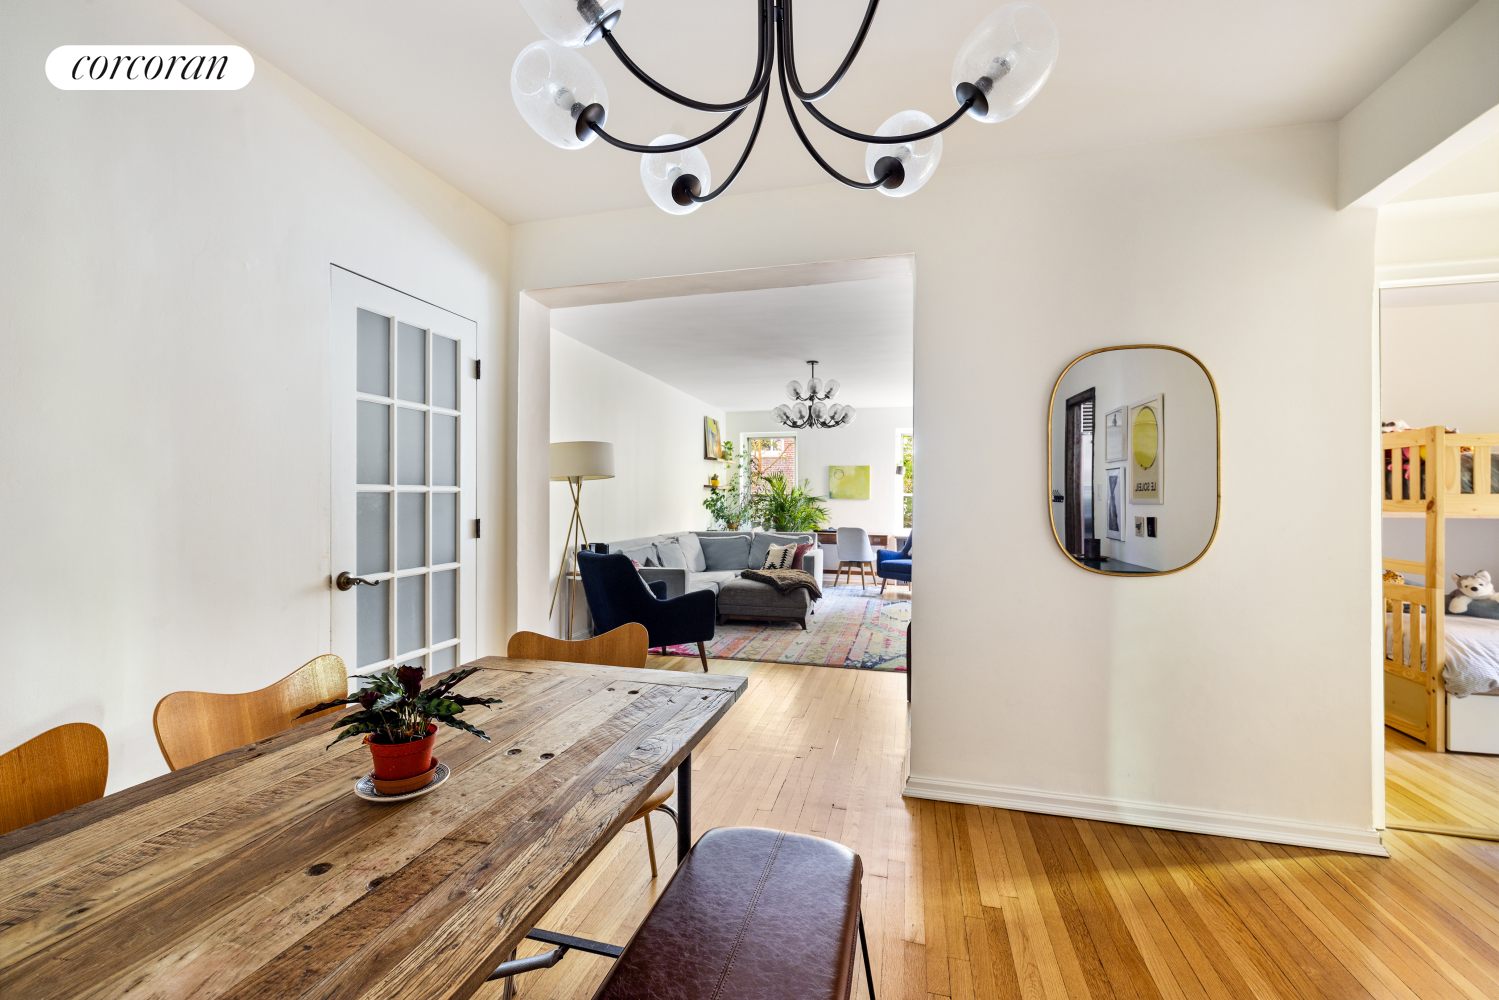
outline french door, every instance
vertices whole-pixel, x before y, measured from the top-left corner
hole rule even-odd
[[[394,665],[420,664],[433,674],[475,657],[477,599],[476,448],[476,323],[335,266],[332,270],[332,651],[342,656],[353,674],[370,674]]]

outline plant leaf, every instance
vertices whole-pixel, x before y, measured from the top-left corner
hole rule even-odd
[[[371,708],[372,711],[384,711],[394,706],[401,701],[404,696],[404,691],[398,690],[387,694],[377,700]]]
[[[438,720],[451,727],[460,729],[471,733],[488,742],[490,741],[486,734],[481,730],[464,721],[453,716],[440,716]]]
[[[331,743],[327,746],[330,748],[337,743],[352,736],[373,732],[378,728],[369,724],[359,724],[347,728]]]
[[[358,701],[358,696],[345,698],[321,703],[310,708],[300,713],[297,717],[300,718],[331,708],[352,703]]]

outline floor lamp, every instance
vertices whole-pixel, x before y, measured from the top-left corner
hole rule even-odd
[[[579,546],[587,544],[587,537],[583,525],[579,507],[582,483],[586,480],[614,478],[614,448],[612,443],[596,441],[555,442],[550,445],[550,480],[568,482],[573,503],[571,515],[549,613],[549,619],[554,612],[562,580],[568,575],[568,564]],[[576,584],[574,580],[570,584],[570,592],[564,638],[571,639],[572,635]]]

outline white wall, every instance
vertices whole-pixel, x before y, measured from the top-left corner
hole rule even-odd
[[[1061,381],[1053,398],[1052,421],[1051,490],[1065,492],[1066,399],[1091,387],[1096,389],[1093,471],[1095,537],[1103,540],[1102,551],[1110,558],[1153,569],[1169,570],[1187,565],[1205,549],[1212,536],[1217,509],[1217,458],[1215,402],[1211,384],[1198,363],[1175,351],[1135,350],[1097,353],[1076,363]],[[1129,467],[1127,447],[1124,462],[1107,462],[1104,419],[1113,409],[1135,405],[1162,395],[1161,467],[1162,504],[1125,503],[1123,540],[1106,538],[1106,468],[1120,463]],[[1134,521],[1135,517],[1156,517],[1158,537],[1135,536]],[[1065,504],[1050,504],[1058,539],[1065,540]]]
[[[903,533],[901,497],[902,477],[894,472],[900,457],[898,432],[912,430],[912,407],[859,407],[853,424],[833,429],[803,429],[797,432],[799,478],[810,480],[812,493],[826,497],[829,492],[829,465],[870,465],[870,500],[827,500],[831,527],[860,527],[872,533]],[[744,433],[775,431],[779,426],[768,411],[729,412],[726,433],[737,449]],[[836,568],[836,561],[827,567]]]
[[[916,522],[926,526],[916,567],[919,667],[914,677],[911,791],[1286,840],[1373,848],[1377,745],[1373,464],[1376,364],[1372,317],[1374,212],[1335,210],[1337,128],[1326,125],[942,169],[918,196],[895,200],[828,186],[726,197],[685,218],[642,209],[514,227],[514,286],[530,288],[914,251],[916,432],[922,447]],[[1215,375],[1223,403],[1224,522],[1210,555],[1186,573],[1140,580],[1096,576],[1072,566],[1051,540],[1044,451],[1047,402],[1056,377],[1070,360],[1099,345],[1165,343],[1194,352]],[[1271,628],[1245,597],[1247,581],[1325,580],[1333,570],[1368,587],[1316,587],[1317,600],[1280,602]],[[1268,531],[1260,513],[1270,473],[1278,483],[1317,485]],[[974,576],[976,550],[1000,570]],[[520,328],[520,352],[542,333]],[[1315,427],[1318,448],[1298,447]],[[544,571],[521,564],[540,584]]]
[[[550,432],[552,441],[597,440],[613,442],[615,449],[616,477],[584,483],[580,508],[589,540],[606,542],[669,532],[706,529],[710,518],[702,503],[708,492],[704,487],[714,473],[725,470],[722,462],[704,460],[704,417],[711,416],[724,424],[725,412],[557,331],[551,331]],[[564,547],[572,505],[567,483],[550,484],[551,588]]]
[[[329,282],[332,262],[477,320],[481,339],[481,454],[505,434],[503,329],[509,231],[500,221],[267,64],[238,92],[61,92],[41,72],[46,53],[61,43],[223,43],[231,40],[171,0],[54,1],[0,6],[0,178],[0,325],[5,337],[0,394],[4,478],[0,480],[4,686],[13,693],[0,708],[0,750],[67,721],[95,722],[110,740],[112,791],[166,771],[151,729],[153,705],[172,690],[248,691],[278,678],[329,647],[330,566]],[[499,532],[486,531],[480,547],[480,653],[502,644]],[[506,480],[497,461],[481,468],[480,515],[498,528]]]

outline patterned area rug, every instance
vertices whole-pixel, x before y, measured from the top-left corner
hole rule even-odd
[[[822,600],[816,602],[805,632],[797,624],[781,622],[761,623],[736,621],[717,626],[715,639],[706,645],[709,658],[797,663],[867,669],[904,671],[906,667],[906,631],[910,621],[910,601],[883,602],[874,587],[844,586],[824,587]],[[670,655],[697,657],[696,645],[667,647]]]

